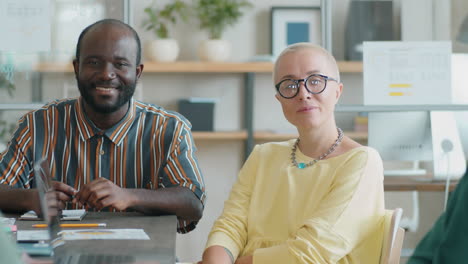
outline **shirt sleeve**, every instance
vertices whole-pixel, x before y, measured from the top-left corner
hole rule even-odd
[[[383,196],[383,166],[379,155],[375,151],[370,150],[366,151],[360,151],[353,155],[337,169],[336,177],[330,188],[329,193],[324,197],[316,211],[309,212],[305,222],[282,244],[271,247],[254,250],[253,259],[254,264],[273,263],[336,263],[357,247],[371,234],[381,234],[380,230],[385,210]],[[373,255],[375,261],[380,256],[381,240],[383,236],[379,235],[374,241],[374,248],[363,254]]]
[[[222,215],[216,220],[207,240],[206,248],[216,245],[222,246],[229,250],[236,260],[241,251],[245,246],[247,242],[247,221],[250,204],[250,200],[255,179],[255,175],[257,170],[259,148],[256,146],[240,171],[238,178],[232,188],[228,199],[225,203]],[[275,264],[279,262],[271,262]]]
[[[204,205],[206,196],[204,180],[195,155],[196,149],[190,129],[190,127],[183,122],[180,122],[178,127],[177,125],[174,131],[172,143],[169,148],[169,152],[166,163],[163,170],[163,174],[160,178],[162,183],[162,187],[166,188],[171,187],[184,187],[190,189],[202,203]],[[185,233],[194,229],[197,223],[196,221],[188,222],[184,220],[179,220],[178,225],[178,232]]]
[[[31,160],[32,152],[32,134],[33,126],[29,124],[31,123],[33,118],[31,114],[27,114],[19,120],[18,126],[6,148],[0,155],[0,184],[3,184],[18,188],[31,188],[32,172]]]

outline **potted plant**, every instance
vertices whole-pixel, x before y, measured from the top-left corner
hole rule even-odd
[[[188,7],[186,3],[181,0],[173,0],[162,8],[158,8],[153,2],[153,5],[145,8],[144,11],[147,16],[143,22],[143,26],[146,30],[151,31],[156,35],[157,39],[150,42],[147,47],[149,58],[155,61],[164,62],[176,61],[179,52],[179,47],[177,41],[174,39],[170,38],[169,29],[169,24],[176,24],[178,17],[186,21],[188,14]]]
[[[11,98],[15,89],[15,84],[5,75],[7,74],[0,71],[0,89],[6,89],[6,90]]]
[[[253,5],[247,0],[196,0],[195,9],[196,15],[199,20],[201,29],[206,30],[209,34],[209,39],[202,42],[199,49],[199,55],[202,60],[211,61],[224,61],[229,58],[230,52],[230,43],[222,39],[222,35],[227,27],[235,24],[243,14],[243,9]]]

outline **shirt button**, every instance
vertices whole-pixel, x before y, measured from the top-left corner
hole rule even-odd
[[[104,155],[105,154],[104,150],[100,150],[100,155]]]

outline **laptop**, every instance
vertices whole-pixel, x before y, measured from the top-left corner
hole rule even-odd
[[[123,264],[131,263],[146,264],[154,264],[175,263],[171,260],[166,263],[166,259],[172,259],[164,256],[157,255],[157,250],[151,250],[151,252],[143,252],[139,249],[137,253],[125,254],[121,254],[118,249],[110,248],[105,252],[98,253],[86,246],[66,246],[72,241],[66,242],[59,233],[61,232],[60,221],[60,214],[58,209],[53,205],[57,202],[53,191],[52,178],[50,173],[51,169],[49,163],[45,158],[35,164],[34,169],[34,177],[38,191],[40,204],[44,219],[48,225],[48,230],[50,239],[49,244],[51,248],[54,263],[61,264],[79,264],[83,263],[90,264],[106,264],[110,263]],[[106,240],[100,240],[99,244],[106,243]],[[88,243],[85,241],[81,241],[81,244]]]

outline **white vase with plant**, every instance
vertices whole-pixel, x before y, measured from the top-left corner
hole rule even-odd
[[[144,11],[147,16],[143,23],[143,27],[147,30],[153,32],[157,38],[149,42],[146,47],[147,53],[150,60],[161,62],[171,62],[176,60],[179,54],[179,46],[177,40],[170,38],[169,25],[172,24],[176,24],[178,17],[186,21],[188,12],[188,8],[185,2],[181,0],[175,0],[167,4],[161,9],[154,4],[151,6],[144,9]]]
[[[200,23],[200,28],[207,31],[209,35],[209,39],[205,40],[200,44],[198,54],[201,59],[205,61],[213,61],[217,62],[221,61],[225,61],[229,59],[231,50],[231,46],[229,42],[222,39],[222,35],[227,27],[235,24],[243,14],[242,10],[253,5],[247,0],[196,0],[195,9],[196,15]]]

